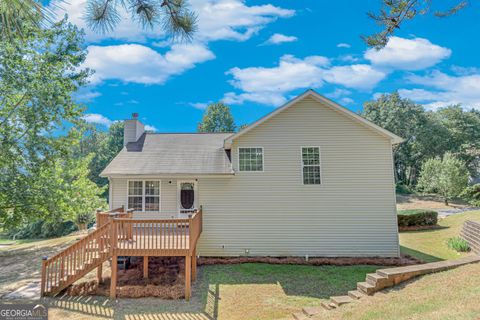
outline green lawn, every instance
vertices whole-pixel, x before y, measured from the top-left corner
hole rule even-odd
[[[475,220],[480,221],[480,211],[474,211],[465,213],[453,215],[440,220],[439,223],[440,229],[420,231],[400,232],[400,238],[401,250],[403,254],[408,254],[426,262],[431,262],[450,259],[457,259],[465,256],[465,253],[462,254],[448,248],[446,242],[449,238],[458,236],[465,220]]]

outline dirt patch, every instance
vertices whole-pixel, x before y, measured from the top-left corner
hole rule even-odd
[[[117,276],[117,296],[121,298],[132,298],[155,297],[166,299],[180,299],[184,298],[184,258],[149,257],[149,275],[148,279],[143,279],[143,262],[142,258],[134,259],[128,270],[119,270]],[[111,278],[105,278],[102,284],[98,284],[97,280],[77,283],[71,286],[66,290],[66,294],[72,296],[98,295],[105,296],[109,296]]]
[[[308,261],[304,258],[300,257],[227,257],[229,258],[221,257],[202,257],[198,259],[198,265],[230,264],[253,263],[283,264],[306,265],[315,265],[313,266],[324,265],[346,266],[355,265],[371,265],[394,266],[402,266],[422,263],[421,261],[407,255],[403,255],[399,258],[382,258],[378,257],[364,258],[347,257],[331,258],[323,258],[317,257],[309,258]]]
[[[443,199],[435,195],[405,195],[397,194],[396,200],[397,200],[397,210],[423,209],[441,210],[456,209],[462,209],[469,206],[467,203],[461,200],[456,200],[450,201],[449,206],[445,205]]]

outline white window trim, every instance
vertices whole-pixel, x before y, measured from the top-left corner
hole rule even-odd
[[[126,194],[127,192],[126,202],[126,206],[125,206],[128,210],[128,201],[130,196],[129,193],[129,182],[132,181],[141,181],[142,183],[142,196],[141,194],[142,200],[142,210],[140,211],[136,211],[134,212],[153,213],[161,213],[162,211],[161,200],[162,202],[162,184],[161,180],[157,179],[128,179],[127,182],[127,189]],[[157,211],[145,211],[145,197],[146,199],[145,189],[146,181],[158,181],[159,183],[159,196],[158,194],[159,200],[159,210]]]
[[[301,146],[300,149],[300,159],[301,167],[300,165],[301,177],[302,185],[307,186],[319,186],[323,185],[322,166],[322,162],[321,157],[322,159],[322,154],[321,147],[319,146]],[[305,184],[304,179],[304,173],[303,169],[305,166],[303,162],[303,148],[318,148],[319,152],[319,165],[320,180],[320,184]]]
[[[265,170],[265,155],[264,148],[259,146],[244,146],[240,147],[237,147],[237,171],[240,172],[259,173],[264,172]],[[257,170],[253,171],[249,170],[240,170],[240,149],[254,149],[252,148],[261,149],[262,151],[262,170]]]
[[[194,209],[198,209],[198,183],[199,182],[194,179],[190,179],[192,180],[177,180],[177,214],[180,215],[187,215],[187,213],[183,213],[179,212],[181,211],[180,205],[181,207],[180,199],[181,183],[193,183],[194,185]]]

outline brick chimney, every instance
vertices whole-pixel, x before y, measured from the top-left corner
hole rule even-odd
[[[127,143],[132,142],[136,142],[142,135],[145,131],[144,126],[138,119],[138,113],[133,113],[132,115],[132,119],[126,120],[125,119],[124,128],[124,145],[127,145]]]

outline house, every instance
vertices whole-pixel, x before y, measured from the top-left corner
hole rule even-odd
[[[118,257],[143,256],[143,277],[148,278],[149,256],[175,256],[184,258],[185,299],[191,297],[191,282],[196,276],[197,256],[259,256],[398,257],[399,251],[393,168],[392,146],[401,143],[402,139],[310,90],[237,133],[190,133],[158,134],[146,132],[137,115],[125,121],[124,147],[101,174],[109,179],[109,212],[97,212],[97,229],[50,258],[42,259],[41,295],[55,295],[96,268],[99,283],[103,281],[103,264],[111,262],[110,298],[116,298]]]
[[[202,205],[203,211],[203,231],[198,243],[197,255],[206,256],[367,256],[398,257],[399,252],[393,167],[392,146],[402,142],[401,138],[333,102],[313,91],[309,90],[237,133],[146,133],[143,125],[136,117],[125,121],[124,147],[100,175],[109,178],[109,204],[111,209],[121,207],[132,209],[134,219],[169,219],[186,218]]]

